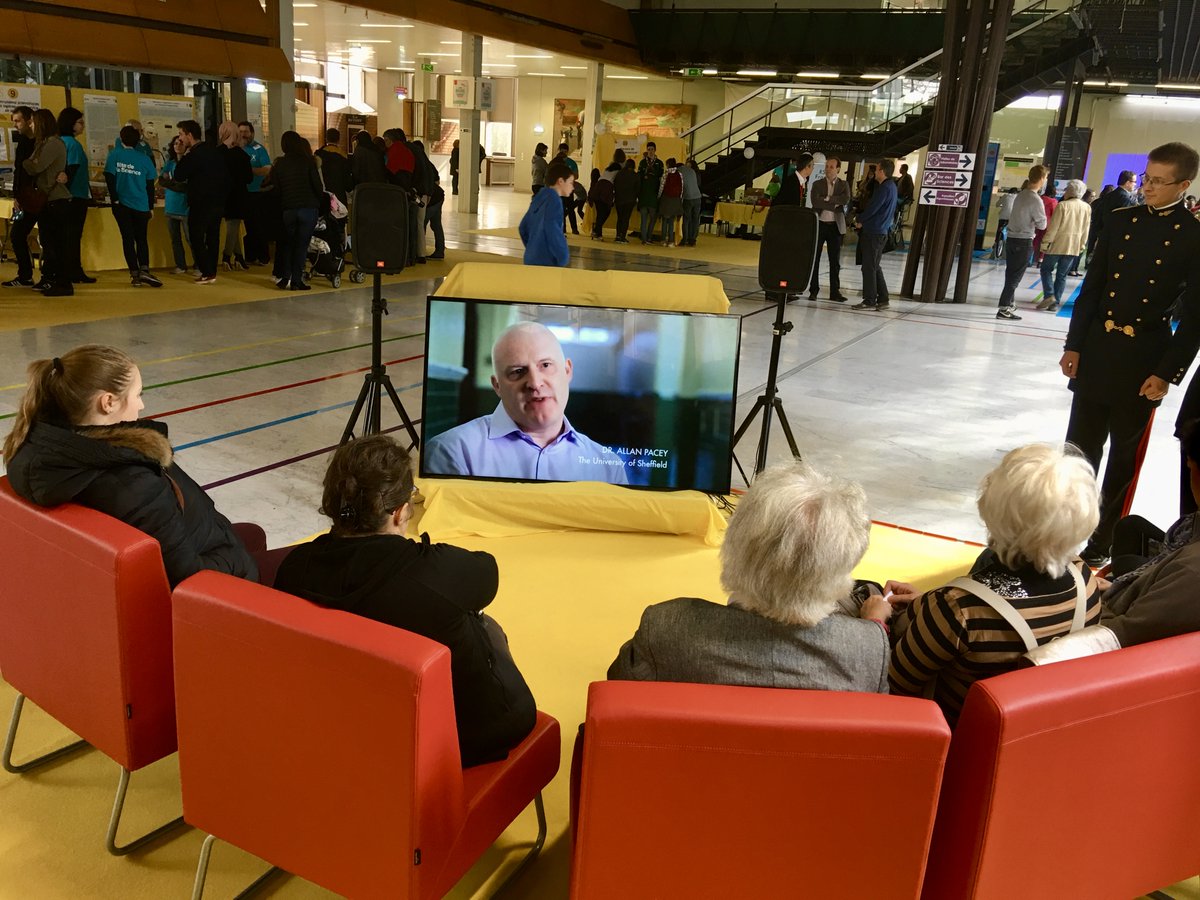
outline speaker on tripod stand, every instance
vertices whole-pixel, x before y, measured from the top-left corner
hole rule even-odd
[[[801,292],[809,282],[815,264],[819,225],[817,211],[798,205],[772,206],[764,223],[759,260],[759,282],[768,299],[776,302],[776,318],[772,329],[773,337],[765,388],[734,435],[734,446],[740,441],[758,414],[762,414],[761,430],[755,456],[754,475],[766,468],[772,418],[777,415],[793,457],[799,461],[801,455],[778,393],[777,379],[782,338],[792,330],[792,323],[784,321],[788,295]],[[744,480],[750,482],[735,453],[734,461]]]
[[[411,440],[410,449],[419,446],[418,434],[382,363],[382,317],[388,313],[387,302],[382,295],[382,275],[402,272],[408,257],[409,226],[409,199],[407,191],[396,185],[369,183],[357,187],[351,207],[350,223],[355,266],[359,270],[373,275],[372,320],[372,363],[343,432],[341,444],[351,440],[362,416],[362,436],[380,433],[382,396],[387,393]]]

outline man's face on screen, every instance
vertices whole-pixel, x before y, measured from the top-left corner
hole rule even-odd
[[[572,373],[572,362],[564,358],[562,349],[557,340],[549,331],[539,327],[518,329],[503,336],[495,347],[492,384],[506,412],[524,433],[552,439],[561,431]]]

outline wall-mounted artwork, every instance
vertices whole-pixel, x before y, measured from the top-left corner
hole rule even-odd
[[[602,101],[601,118],[606,133],[626,135],[643,135],[647,137],[675,137],[692,126],[695,120],[696,106],[684,104],[667,104],[625,101]],[[553,140],[552,149],[559,143],[567,143],[573,153],[582,148],[583,127],[587,127],[584,118],[584,101],[580,99],[560,99],[555,99]]]

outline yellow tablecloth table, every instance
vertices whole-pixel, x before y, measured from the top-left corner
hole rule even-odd
[[[81,248],[82,264],[85,272],[128,269],[124,258],[120,232],[110,207],[93,207],[88,210]],[[167,224],[167,216],[160,205],[154,211],[148,227],[150,269],[173,268],[175,264]],[[194,259],[189,243],[185,240],[184,244],[187,261],[194,266]],[[222,221],[220,247],[224,246],[226,224]]]
[[[716,205],[714,217],[715,222],[736,226],[744,225],[752,227],[762,227],[770,207],[761,207],[755,204],[721,202]]]
[[[589,271],[580,269],[486,263],[460,263],[449,273],[435,294],[441,296],[537,303],[548,303],[660,310],[672,310],[723,314],[729,311],[729,302],[720,279],[708,276],[618,271]]]

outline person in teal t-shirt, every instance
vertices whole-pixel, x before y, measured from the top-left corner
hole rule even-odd
[[[142,124],[139,120],[131,119],[126,123],[126,127],[131,127],[135,128],[138,134],[138,140],[135,146],[136,150],[146,156],[153,164],[157,165],[155,158],[155,152],[151,145],[144,139],[144,129]],[[123,145],[119,136],[118,139],[114,142],[113,149],[120,149]]]
[[[139,134],[135,127],[127,125],[120,132],[122,146],[113,149],[108,155],[104,171],[114,215],[121,233],[124,253],[134,287],[146,284],[160,288],[162,284],[149,270],[148,226],[155,197],[156,168],[146,155],[137,149]]]
[[[191,244],[188,223],[189,208],[186,191],[186,185],[175,181],[174,176],[178,160],[184,151],[181,139],[177,134],[168,146],[168,159],[164,164],[160,177],[160,182],[164,188],[164,206],[175,265],[174,274],[179,275],[188,273],[189,269],[184,247],[185,240],[189,248]]]
[[[269,230],[270,215],[269,204],[274,197],[270,187],[264,190],[263,182],[270,169],[272,162],[270,152],[256,140],[254,125],[248,121],[243,121],[238,124],[239,137],[244,150],[250,158],[253,177],[247,188],[248,192],[244,223],[246,230],[244,242],[245,259],[251,264],[265,265],[270,263]],[[277,209],[273,215],[280,215]]]
[[[68,186],[71,196],[68,207],[66,257],[63,261],[64,276],[76,284],[93,283],[97,280],[88,276],[83,270],[81,262],[81,248],[87,213],[91,200],[88,159],[79,137],[84,129],[83,113],[73,107],[66,107],[60,113],[57,121],[59,132],[67,150],[66,167],[59,180]]]

